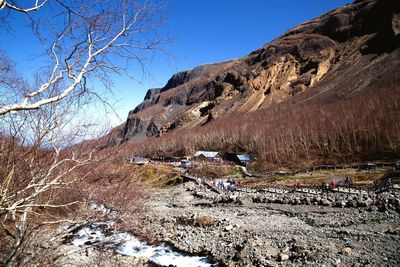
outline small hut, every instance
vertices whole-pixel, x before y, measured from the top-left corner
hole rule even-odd
[[[225,157],[226,159],[227,160],[235,163],[239,165],[246,166],[249,164],[252,159],[252,156],[248,154],[238,153],[226,153]]]
[[[145,165],[149,163],[150,161],[149,159],[144,157],[138,156],[133,156],[130,161],[132,163],[138,165]]]
[[[222,161],[222,156],[219,152],[211,151],[198,151],[194,154],[193,159],[193,160],[198,161],[210,161],[214,162],[218,161]]]

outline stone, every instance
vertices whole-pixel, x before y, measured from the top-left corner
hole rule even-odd
[[[349,199],[346,204],[346,207],[357,207],[357,202],[351,199]]]
[[[379,209],[377,206],[370,206],[368,209],[368,211],[372,212],[376,212],[380,210]]]
[[[287,261],[289,259],[289,255],[282,253],[280,253],[278,259],[278,260],[282,262],[283,261]]]
[[[279,254],[279,250],[273,247],[267,247],[266,250],[266,254],[267,256],[275,258],[278,257]]]
[[[341,249],[341,253],[345,255],[351,255],[352,251],[353,250],[349,247],[345,247]]]
[[[244,204],[243,200],[241,198],[237,198],[235,202],[237,204],[241,206]]]
[[[229,225],[225,227],[225,231],[229,231],[233,230],[234,226],[233,228],[233,225]]]
[[[341,200],[338,200],[334,202],[333,206],[335,207],[342,208],[346,206],[346,202]]]
[[[322,199],[320,203],[321,203],[322,206],[331,206],[332,204],[332,202],[327,199],[323,198],[325,199]]]
[[[252,200],[253,202],[254,203],[262,203],[263,201],[261,197],[262,196],[255,196],[255,198],[254,196]]]
[[[294,244],[294,246],[298,249],[296,250],[305,249],[307,246],[307,242],[304,240],[297,237],[293,237],[292,240],[292,241]]]
[[[274,261],[270,260],[266,260],[265,263],[266,265],[265,266],[271,267],[275,267],[280,266]]]
[[[359,199],[357,202],[357,206],[360,207],[369,207],[373,202],[373,200],[369,198],[365,199]]]

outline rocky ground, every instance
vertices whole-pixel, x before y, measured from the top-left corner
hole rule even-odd
[[[309,193],[299,192],[289,192],[279,189],[259,192],[249,191],[226,192],[219,194],[207,187],[193,182],[189,182],[156,191],[148,202],[149,212],[137,218],[143,226],[140,231],[147,234],[151,241],[167,242],[180,251],[195,255],[208,256],[214,266],[400,266],[400,259],[397,253],[400,249],[400,191],[396,189],[378,194],[363,192],[359,194],[351,194],[332,192],[316,193],[313,189]],[[54,261],[54,265],[67,266],[156,266],[144,257],[137,258],[119,255],[114,252],[112,243],[96,244],[90,243],[77,247],[67,242],[57,248],[61,256]]]
[[[309,195],[302,193],[294,193],[283,195],[268,192],[258,193],[235,192],[225,196],[219,195],[202,186],[191,182],[160,191],[154,195],[150,202],[151,210],[143,219],[145,228],[159,240],[170,242],[179,249],[191,253],[206,254],[221,266],[399,266],[400,260],[397,253],[400,248],[400,237],[399,192],[395,191],[379,194],[349,195],[334,193],[322,195]]]

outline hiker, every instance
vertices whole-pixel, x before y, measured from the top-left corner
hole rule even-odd
[[[322,182],[321,187],[321,188],[323,192],[328,191],[328,184],[324,182]]]
[[[388,189],[392,189],[393,187],[393,182],[391,177],[389,177],[387,181],[386,185]]]
[[[301,185],[299,180],[296,180],[296,189],[300,189]]]
[[[233,189],[233,185],[231,183],[227,183],[225,184],[227,189],[227,190],[231,191]]]
[[[214,180],[213,185],[214,187],[218,189],[218,180]]]
[[[229,178],[227,181],[227,184],[228,182],[231,186],[235,186],[236,184],[235,180],[233,178]]]
[[[224,190],[225,189],[224,186],[224,182],[221,180],[219,183],[219,189]]]
[[[332,190],[336,188],[336,183],[333,179],[330,184],[330,187]]]
[[[236,183],[233,178],[232,178],[229,184],[229,187],[232,191],[235,190],[236,186]]]
[[[348,187],[350,186],[350,179],[347,175],[345,181],[345,186]]]

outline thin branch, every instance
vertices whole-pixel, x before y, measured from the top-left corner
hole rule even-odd
[[[27,13],[35,11],[37,11],[43,7],[47,2],[49,0],[43,0],[40,4],[39,1],[35,1],[35,5],[34,6],[29,8],[25,8],[19,7],[16,5],[11,4],[4,0],[2,0],[0,3],[0,11],[6,7],[12,10],[19,12]]]

